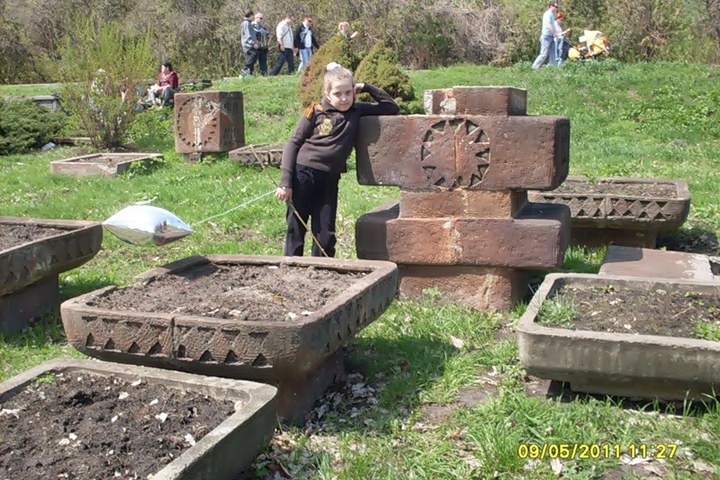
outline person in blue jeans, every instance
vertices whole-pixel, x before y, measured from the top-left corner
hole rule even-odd
[[[556,30],[555,21],[555,15],[558,10],[558,5],[557,0],[550,0],[547,5],[547,9],[544,13],[542,19],[542,24],[540,40],[540,53],[533,63],[532,68],[538,70],[547,60],[551,66],[556,64],[555,55],[555,44],[553,39],[562,32]]]
[[[301,72],[308,64],[313,54],[313,49],[318,49],[319,45],[313,29],[313,20],[312,16],[306,15],[303,21],[295,31],[294,40],[295,47],[298,48],[300,59],[300,64],[297,71]]]

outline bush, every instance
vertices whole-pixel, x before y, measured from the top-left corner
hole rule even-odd
[[[62,94],[64,106],[74,117],[97,149],[112,149],[122,145],[126,133],[136,114],[137,90],[144,94],[145,80],[153,75],[154,65],[151,47],[151,32],[140,38],[130,37],[118,23],[101,23],[91,19],[77,24],[65,38],[59,49],[60,56],[59,71],[64,84]]]
[[[65,116],[59,112],[51,112],[30,100],[0,101],[0,155],[6,155],[25,152],[33,148],[37,148],[48,142],[53,136],[57,136],[63,128],[65,121]]]
[[[328,63],[335,62],[351,70],[355,70],[358,64],[358,59],[351,49],[350,43],[340,35],[335,35],[321,46],[313,56],[310,63],[303,71],[299,85],[299,96],[301,104],[304,107],[318,101],[322,98],[322,90],[325,68]]]
[[[384,90],[394,98],[406,101],[411,100],[415,97],[413,88],[407,75],[399,67],[394,53],[382,41],[377,43],[365,57],[361,61],[355,73],[355,77],[358,81],[367,82]],[[367,98],[360,98],[363,100],[367,100]],[[367,93],[362,96],[367,97]]]

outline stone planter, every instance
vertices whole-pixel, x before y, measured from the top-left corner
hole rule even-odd
[[[231,160],[237,161],[243,165],[253,165],[266,166],[270,165],[278,167],[281,165],[284,144],[258,144],[256,145],[249,145],[230,151],[228,155]]]
[[[0,228],[7,226],[21,227],[26,226],[55,229],[60,232],[24,244],[0,250],[0,331],[8,333],[20,330],[26,326],[31,319],[55,307],[57,303],[58,293],[58,274],[77,267],[85,263],[95,256],[101,247],[102,237],[102,226],[99,222],[64,220],[36,219],[21,217],[0,217]]]
[[[602,177],[592,181],[584,177],[569,177],[560,187],[552,191],[528,191],[528,201],[561,204],[567,205],[571,209],[572,243],[593,246],[613,244],[651,248],[655,247],[658,231],[674,231],[683,224],[689,214],[690,196],[687,183],[681,180],[611,177]]]
[[[178,305],[168,305],[167,312],[111,311],[92,306],[93,301],[111,293],[118,287],[108,287],[64,302],[61,307],[62,319],[70,345],[89,355],[107,360],[178,369],[203,374],[271,382],[279,386],[279,413],[287,418],[302,415],[343,370],[341,347],[360,330],[378,317],[394,299],[397,287],[397,266],[388,262],[310,258],[232,255],[210,255],[205,257],[191,257],[143,274],[134,288],[141,288],[151,294],[153,281],[165,275],[176,275],[209,263],[216,266],[286,266],[363,273],[342,295],[331,299],[319,310],[290,322],[283,318],[265,321],[248,321],[172,313]]]
[[[255,457],[266,445],[273,434],[275,423],[275,399],[276,389],[272,386],[239,380],[231,380],[149,368],[85,360],[56,360],[31,369],[0,384],[0,403],[8,400],[37,378],[49,373],[81,374],[99,376],[110,376],[133,380],[142,379],[149,384],[160,384],[180,391],[200,393],[218,399],[239,402],[236,412],[158,472],[151,476],[155,480],[230,479],[250,466]]]
[[[113,177],[127,170],[133,163],[140,162],[146,165],[153,159],[161,157],[161,154],[144,153],[98,153],[65,159],[51,162],[50,167],[52,173],[58,173],[79,176],[99,175]]]
[[[586,287],[591,286],[633,286],[648,292],[699,292],[715,298],[720,295],[720,285],[713,282],[683,281],[663,279],[649,279],[583,274],[550,274],[545,279],[519,323],[517,329],[520,358],[528,373],[544,378],[568,382],[573,390],[592,393],[668,399],[705,398],[720,389],[720,342],[690,338],[632,333],[610,333],[606,331],[575,330],[541,325],[537,322],[540,309],[545,299],[552,299],[557,291],[564,286]]]

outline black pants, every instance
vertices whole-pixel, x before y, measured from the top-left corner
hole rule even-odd
[[[300,165],[296,165],[293,183],[292,202],[303,222],[307,225],[308,217],[311,217],[311,231],[329,257],[334,257],[336,240],[335,231],[339,174],[321,171]],[[286,216],[288,225],[284,252],[285,256],[302,256],[303,252],[306,229],[298,219],[292,208],[288,207]],[[312,256],[325,256],[313,239]]]
[[[287,70],[288,74],[294,74],[294,53],[292,48],[285,48],[280,54],[280,56],[276,64],[271,71],[270,75],[274,76],[278,74],[282,68],[283,64],[287,63]]]
[[[247,53],[247,60],[244,66],[243,73],[245,75],[251,75],[253,71],[254,65],[256,61],[258,62],[260,74],[263,75],[267,75],[267,59],[268,49],[257,49],[251,48]]]

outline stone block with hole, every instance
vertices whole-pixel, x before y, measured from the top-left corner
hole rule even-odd
[[[143,153],[99,153],[63,159],[51,162],[50,167],[51,172],[76,176],[80,177],[84,176],[97,175],[112,177],[122,173],[128,169],[134,164],[139,164],[148,165],[150,161],[161,157],[161,154]]]
[[[217,152],[227,152],[245,145],[244,120],[244,108],[242,92],[236,91],[229,92],[211,91],[188,93],[176,93],[174,99],[174,117],[175,147],[177,152],[190,155]]]

